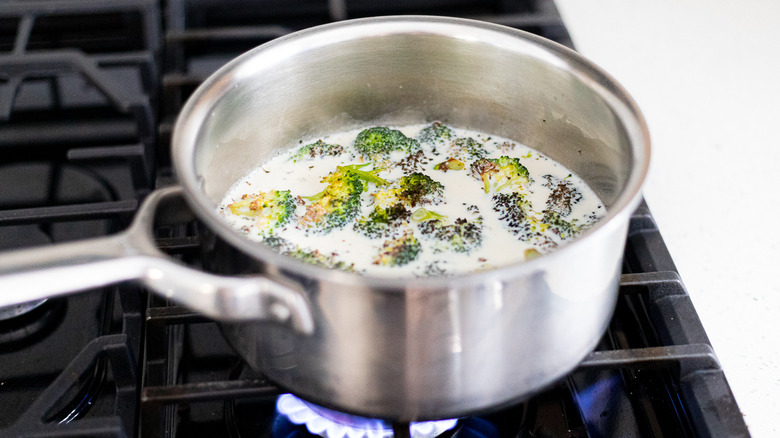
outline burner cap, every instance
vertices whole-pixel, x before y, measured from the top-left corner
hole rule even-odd
[[[291,394],[282,394],[277,401],[277,408],[279,412],[285,415],[295,424],[305,425],[310,433],[327,438],[389,438],[393,436],[393,431],[391,426],[383,420],[366,418],[337,412],[307,403]],[[433,438],[454,427],[457,423],[457,419],[410,423],[411,438]]]

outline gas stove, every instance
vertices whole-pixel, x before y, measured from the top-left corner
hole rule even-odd
[[[748,436],[747,429],[716,357],[647,206],[642,204],[631,218],[617,307],[609,328],[596,349],[570,375],[526,401],[469,417],[428,424],[396,424],[376,419],[359,419],[296,399],[244,365],[224,340],[215,322],[130,284],[121,284],[0,310],[0,435],[48,437],[241,437],[306,438],[322,434],[328,438],[443,437],[613,437]],[[507,1],[431,0],[414,2],[323,0],[286,1],[145,0],[6,1],[0,7],[0,247],[1,251],[106,236],[127,227],[143,198],[154,189],[175,184],[168,150],[172,124],[186,98],[207,76],[229,60],[253,47],[296,30],[341,19],[390,14],[430,14],[475,18],[529,31],[571,47],[572,43],[552,0]],[[163,251],[189,265],[200,266],[199,223],[187,222],[156,228],[157,244]]]

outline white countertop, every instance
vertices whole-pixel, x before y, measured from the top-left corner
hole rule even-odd
[[[780,395],[780,308],[780,228],[776,222],[780,207],[780,193],[771,175],[780,171],[780,73],[780,2],[756,0],[741,1],[601,0],[555,0],[577,49],[615,77],[634,97],[647,119],[653,143],[652,169],[643,193],[724,369],[728,381],[753,437],[775,437],[780,433],[778,399]]]

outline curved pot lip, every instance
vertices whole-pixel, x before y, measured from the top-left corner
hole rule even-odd
[[[478,284],[497,277],[506,278],[531,274],[593,240],[602,238],[627,222],[640,201],[642,188],[650,166],[650,137],[646,122],[634,100],[616,80],[594,63],[571,49],[531,33],[496,24],[462,18],[421,16],[387,16],[353,19],[309,28],[272,40],[233,59],[204,81],[187,100],[174,125],[171,147],[174,168],[188,203],[197,215],[209,228],[232,246],[262,263],[309,278],[389,291],[448,287],[454,284],[463,285]],[[492,270],[444,277],[418,278],[385,278],[327,269],[286,257],[242,236],[219,218],[215,206],[201,189],[201,184],[195,168],[194,153],[199,128],[211,113],[211,109],[231,84],[230,77],[260,56],[284,57],[297,51],[289,48],[311,49],[338,41],[351,40],[390,33],[415,33],[436,34],[463,39],[480,38],[511,50],[515,46],[521,46],[561,68],[566,68],[598,93],[608,104],[623,124],[632,145],[634,165],[626,185],[604,218],[575,240],[552,252],[533,260],[502,266]]]

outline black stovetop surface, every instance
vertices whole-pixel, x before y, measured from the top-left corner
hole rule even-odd
[[[341,0],[267,1],[167,0],[62,0],[54,1],[6,1],[0,7],[0,250],[105,236],[126,227],[144,197],[153,189],[173,184],[168,147],[172,124],[183,102],[206,76],[243,51],[295,30],[340,19],[389,14],[432,14],[476,18],[530,31],[571,47],[569,36],[552,0],[505,0],[349,1]],[[225,341],[214,322],[126,283],[49,300],[23,315],[0,322],[0,436],[64,437],[307,437],[307,431],[276,412],[279,389],[245,367]],[[462,421],[444,436],[509,437],[613,437],[749,436],[718,362],[649,210],[643,203],[631,218],[617,308],[608,330],[597,348],[573,373],[526,402]],[[184,223],[157,229],[158,245],[172,256],[196,267],[199,263],[198,224]]]

